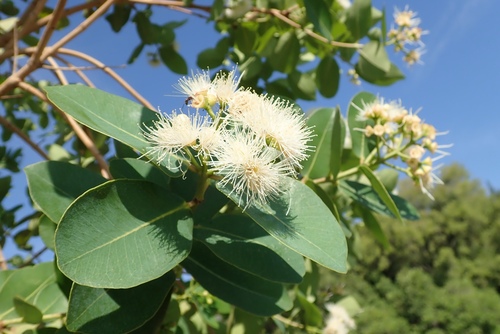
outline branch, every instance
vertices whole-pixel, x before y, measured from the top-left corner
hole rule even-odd
[[[24,82],[20,82],[19,87],[38,97],[40,99],[52,105],[54,108],[67,122],[70,125],[77,136],[92,154],[96,160],[101,170],[101,173],[105,178],[110,179],[111,177],[108,166],[106,162],[94,143],[81,127],[73,118],[66,114],[49,101],[46,96],[37,89],[28,84]]]
[[[363,44],[355,43],[347,43],[343,42],[331,41],[307,28],[302,27],[300,24],[292,20],[283,14],[281,10],[270,8],[272,9],[262,9],[254,8],[253,11],[270,14],[275,17],[293,27],[297,29],[303,30],[306,34],[324,43],[329,44],[336,47],[349,48],[354,48],[358,49],[364,46]]]
[[[43,60],[41,57],[47,44],[49,41],[52,34],[56,28],[58,22],[62,14],[64,7],[66,3],[66,0],[59,0],[52,14],[53,14],[51,19],[44,30],[42,36],[37,45],[36,51],[30,58],[29,62],[32,62],[34,67],[37,69]]]
[[[55,58],[62,62],[67,66],[68,70],[71,70],[75,72],[82,80],[84,82],[90,87],[96,88],[95,87],[93,83],[86,75],[80,67],[76,67],[71,63],[65,59],[57,55],[53,57]],[[98,69],[100,68],[94,67],[91,69]],[[64,67],[59,69],[64,70]]]
[[[47,160],[51,160],[50,159],[46,153],[40,148],[40,146],[35,143],[20,129],[18,127],[2,116],[0,116],[0,124],[12,132],[16,134],[31,147],[35,151],[43,158]]]

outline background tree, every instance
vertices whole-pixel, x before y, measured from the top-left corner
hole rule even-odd
[[[500,327],[500,323],[496,315],[500,309],[500,292],[498,279],[499,239],[498,193],[493,192],[488,194],[476,180],[471,180],[464,168],[459,165],[453,165],[443,169],[442,176],[446,184],[435,189],[436,201],[429,201],[407,184],[401,186],[401,195],[415,202],[422,214],[420,220],[402,225],[393,220],[381,219],[381,225],[390,242],[390,249],[385,249],[371,237],[368,231],[360,229],[361,236],[358,251],[358,261],[347,275],[343,276],[324,273],[322,284],[323,288],[354,296],[365,309],[356,317],[359,333],[393,333],[397,332],[414,333],[448,333],[452,332],[469,333],[496,333]]]

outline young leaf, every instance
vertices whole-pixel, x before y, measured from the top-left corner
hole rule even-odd
[[[248,273],[273,281],[287,283],[299,283],[305,273],[304,258],[279,242],[264,230],[246,215],[221,215],[211,221],[199,226],[194,229],[194,238],[202,242],[217,256],[224,261]]]
[[[338,106],[335,110],[334,115],[332,130],[331,154],[330,159],[330,167],[331,173],[334,179],[336,178],[340,170],[342,161],[342,156],[345,137],[345,124],[339,109]]]
[[[166,189],[149,182],[133,180],[113,180],[92,189],[80,196],[66,211],[56,231],[55,243],[59,269],[77,284],[98,288],[130,288],[160,277],[182,261],[189,253],[191,247],[193,222],[190,211],[183,200]]]
[[[206,289],[214,295],[249,312],[263,316],[269,316],[289,310],[293,305],[283,285],[266,280],[243,271],[223,261],[216,256],[205,246],[199,242],[194,242],[192,251],[189,256],[182,264],[193,277]]]
[[[402,218],[397,207],[389,193],[382,183],[369,167],[362,165],[358,169],[367,177],[371,184],[373,188],[377,193],[379,197],[394,216],[402,222]]]
[[[303,166],[302,175],[311,179],[325,177],[330,173],[330,160],[332,139],[333,123],[335,108],[320,108],[313,111],[307,119],[307,125],[313,129],[314,135],[311,144],[315,149],[304,163]]]
[[[372,24],[371,11],[371,0],[355,0],[349,8],[347,14],[346,22],[345,23],[351,34],[354,40],[358,40],[365,36],[368,32]]]
[[[347,272],[347,243],[343,232],[339,224],[328,208],[310,188],[298,181],[287,177],[283,182],[283,187],[288,190],[277,199],[271,201],[266,209],[255,205],[250,205],[245,211],[251,218],[272,236],[296,252],[332,270],[343,273]],[[236,203],[242,202],[230,187],[223,187],[218,184],[218,189]],[[247,206],[243,199],[242,206]]]
[[[364,120],[360,120],[358,115],[361,112],[357,109],[363,109],[365,105],[369,104],[376,100],[376,96],[367,92],[360,92],[353,97],[349,104],[347,117],[349,130],[351,136],[352,146],[352,151],[358,158],[365,158],[370,152],[371,148],[373,145],[373,139],[368,138],[362,131],[368,124],[368,122]]]
[[[308,1],[304,1],[304,5],[306,9],[306,15],[309,20],[320,34],[328,39],[328,40],[332,40],[331,32],[333,23],[332,22],[332,16],[326,3],[322,0],[312,0]]]
[[[289,73],[296,69],[297,64],[299,59],[300,48],[300,44],[298,39],[293,30],[286,32],[280,36],[276,45],[274,49],[274,53],[268,59],[269,62],[275,70],[285,73]]]
[[[392,217],[395,217],[380,198],[375,190],[370,186],[353,181],[345,180],[339,181],[339,189],[348,197],[354,200],[373,211]],[[402,198],[396,195],[390,194],[390,196],[394,202],[402,218],[409,220],[418,220],[419,216],[418,212],[414,206]]]
[[[73,164],[63,162],[51,161],[45,161],[28,166],[24,169],[27,177],[29,191],[32,199],[40,208],[42,212],[54,222],[58,224],[66,208],[79,196],[87,190],[100,184],[106,181],[103,177],[96,173]]]
[[[144,154],[148,151],[149,144],[141,133],[141,126],[144,124],[150,126],[153,120],[158,120],[157,116],[155,112],[129,100],[97,89],[91,88],[81,85],[68,85],[64,86],[54,86],[45,88],[49,100],[59,108],[73,117],[78,121],[92,129],[122,142]],[[175,166],[177,159],[170,155],[162,165],[171,166]],[[179,176],[183,173],[177,168],[169,170],[171,176]],[[149,156],[150,160],[155,160],[155,156]]]
[[[183,75],[188,73],[187,63],[184,59],[175,49],[172,45],[167,46],[163,46],[159,48],[158,52],[162,61],[172,72]]]
[[[129,289],[112,289],[92,288],[74,283],[72,288],[66,321],[66,325],[69,330],[76,332],[110,334],[128,332],[139,327],[143,324],[155,314],[163,302],[175,279],[174,272],[170,271],[157,279]]]
[[[17,313],[23,320],[25,322],[33,324],[38,324],[42,322],[43,315],[41,311],[37,307],[23,299],[17,296],[14,296],[13,301],[14,307]]]
[[[366,208],[359,206],[359,210],[361,214],[361,217],[366,228],[371,232],[373,236],[383,247],[386,250],[390,248],[390,244],[387,238],[380,225],[375,217],[371,212],[371,211]]]

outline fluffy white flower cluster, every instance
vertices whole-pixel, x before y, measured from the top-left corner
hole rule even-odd
[[[167,157],[174,156],[204,177],[217,178],[222,186],[229,186],[239,199],[239,205],[245,208],[252,203],[264,204],[285,191],[281,185],[284,177],[295,177],[303,160],[307,159],[312,133],[311,129],[306,126],[304,118],[286,101],[265,95],[260,95],[247,89],[238,88],[239,81],[234,70],[226,74],[218,73],[212,81],[208,72],[204,71],[180,79],[176,88],[181,93],[186,96],[186,104],[197,110],[193,113],[184,113],[175,111],[168,115],[158,113],[158,120],[145,128],[144,136],[151,144],[146,154],[159,163],[169,161]]]
[[[375,137],[379,146],[380,159],[385,163],[389,159],[399,157],[406,166],[405,172],[421,187],[422,192],[432,199],[434,198],[429,191],[436,184],[443,184],[434,172],[439,167],[433,167],[433,162],[449,154],[441,149],[450,147],[450,145],[438,145],[435,138],[443,133],[438,133],[432,125],[425,123],[417,114],[407,110],[397,101],[384,102],[383,98],[378,98],[374,101],[360,106],[353,105],[359,110],[357,119],[368,123],[362,130],[367,137]],[[439,154],[433,158],[428,155]]]

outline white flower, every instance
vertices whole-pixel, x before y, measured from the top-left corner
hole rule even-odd
[[[215,102],[215,95],[208,71],[202,71],[195,74],[193,71],[191,77],[184,77],[179,80],[178,84],[174,85],[174,88],[185,96],[187,97],[186,104],[188,104],[195,108],[203,108],[209,105],[213,105]]]
[[[325,306],[329,312],[329,314],[326,322],[326,326],[323,331],[324,334],[347,334],[351,329],[355,329],[356,325],[354,321],[343,307],[339,305],[336,305],[328,302]]]
[[[215,95],[220,103],[226,103],[232,99],[233,95],[237,92],[240,79],[236,75],[236,70],[234,69],[226,74],[221,72],[218,73],[212,84],[212,88]]]
[[[271,199],[280,195],[283,191],[281,187],[282,178],[288,174],[288,169],[280,162],[276,162],[279,152],[267,146],[262,139],[253,135],[243,128],[239,127],[231,130],[223,132],[224,140],[224,144],[217,147],[212,153],[214,158],[209,164],[214,169],[216,174],[222,176],[222,180],[219,181],[222,186],[231,185],[233,191],[238,195],[239,199],[238,206],[244,205],[244,209],[253,203],[264,204]]]
[[[282,153],[282,160],[287,163],[291,171],[301,168],[301,162],[308,157],[307,151],[311,150],[311,146],[307,143],[311,141],[312,131],[306,124],[303,116],[294,111],[292,107],[288,102],[275,98],[266,97],[254,98],[255,94],[246,92],[239,92],[245,99],[244,103],[238,101],[238,94],[230,107],[230,116],[244,125],[247,126],[265,141],[268,145],[277,149]]]
[[[153,126],[145,126],[146,129],[143,132],[144,137],[151,145],[146,154],[158,163],[160,163],[170,155],[175,155],[179,158],[184,158],[183,149],[187,147],[196,147],[200,129],[207,126],[208,120],[206,116],[202,116],[197,112],[193,115],[188,115],[174,111],[169,115],[165,115],[161,113],[157,114],[159,120],[153,121]],[[170,168],[171,166],[166,166]]]
[[[401,27],[405,27],[409,28],[411,27],[415,27],[419,25],[421,21],[419,18],[416,18],[417,13],[410,10],[408,6],[407,5],[403,11],[401,11],[397,8],[395,8],[394,17],[395,23]]]
[[[251,0],[231,0],[227,2],[227,7],[224,12],[224,16],[231,19],[236,19],[243,16],[248,12],[251,10],[253,5]]]

